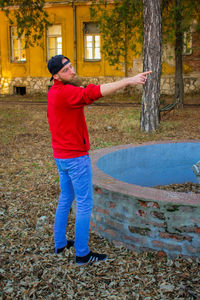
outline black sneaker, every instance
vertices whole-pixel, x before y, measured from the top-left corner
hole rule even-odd
[[[68,240],[67,243],[67,245],[61,248],[55,248],[54,251],[55,249],[55,254],[58,254],[64,251],[65,248],[69,249],[74,246],[74,240]]]
[[[90,251],[90,253],[88,255],[84,256],[76,256],[75,259],[75,263],[78,265],[83,265],[88,263],[91,262],[106,261],[107,257],[107,255],[103,254],[94,253]]]

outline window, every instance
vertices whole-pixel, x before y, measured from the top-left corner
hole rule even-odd
[[[14,94],[17,95],[25,95],[26,93],[26,87],[22,87],[14,86]]]
[[[24,35],[23,35],[19,38],[18,39],[17,31],[17,27],[11,27],[11,61],[14,62],[22,62],[26,61],[26,57],[25,42]]]
[[[97,23],[84,23],[84,30],[83,28],[84,34],[84,59],[87,60],[99,60],[101,59],[100,46],[100,36],[99,27]]]
[[[184,32],[183,39],[183,55],[188,55],[192,54],[192,33],[191,31],[189,32]]]
[[[50,26],[47,31],[47,58],[48,60],[53,56],[57,55],[62,54],[62,40],[61,29],[61,25],[52,25],[54,26]]]

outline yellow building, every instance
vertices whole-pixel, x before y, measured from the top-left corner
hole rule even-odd
[[[0,11],[0,94],[26,94],[47,93],[50,85],[50,75],[47,68],[47,61],[52,56],[61,53],[70,58],[79,76],[83,77],[83,81],[86,86],[89,82],[98,83],[111,81],[115,78],[124,77],[123,69],[117,70],[109,65],[102,55],[101,50],[102,41],[99,31],[98,25],[90,20],[89,1],[80,0],[76,1],[61,1],[56,0],[52,1],[46,1],[45,9],[47,10],[52,24],[44,35],[44,48],[38,46],[25,48],[24,37],[18,38],[15,26],[11,26],[8,19],[2,11]],[[164,74],[161,85],[163,93],[173,94],[171,81],[174,81],[174,60],[171,64],[168,62],[163,64]],[[132,74],[142,71],[142,59],[131,57],[129,64],[129,73]],[[186,73],[186,77],[196,74],[197,82],[199,79],[200,69],[196,70],[187,63]],[[200,81],[199,86],[195,89],[200,90]]]
[[[80,77],[93,77],[97,77],[96,82],[101,78],[109,76],[123,76],[123,72],[114,70],[104,59],[101,55],[100,49],[101,45],[101,40],[97,24],[90,21],[89,5],[84,1],[78,1],[74,4],[69,1],[48,1],[45,6],[53,26],[49,27],[44,37],[44,48],[39,47],[30,47],[25,49],[25,43],[23,37],[18,40],[16,27],[10,25],[8,20],[4,13],[0,11],[0,65],[1,87],[1,94],[22,94],[43,93],[47,92],[50,84],[50,75],[47,68],[47,61],[51,56],[62,53],[70,59]]]

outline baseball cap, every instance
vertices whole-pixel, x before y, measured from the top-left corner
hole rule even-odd
[[[52,76],[50,80],[51,82],[53,79],[53,75],[57,74],[59,71],[60,70],[66,65],[70,62],[70,59],[63,55],[56,55],[52,57],[51,58],[48,62],[48,69],[51,74],[52,74]],[[67,59],[67,61],[63,63],[62,62],[63,58]]]

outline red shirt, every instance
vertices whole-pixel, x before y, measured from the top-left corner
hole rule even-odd
[[[92,103],[99,98],[103,96],[100,91],[100,85],[96,85],[90,84],[85,88],[72,86],[74,85],[64,84],[60,81],[54,80],[54,85],[50,89],[48,93],[48,104],[47,113],[48,119],[51,135],[53,152],[54,158],[60,158],[64,159],[77,157],[82,156],[87,154],[90,148],[89,137],[86,123],[84,113],[84,106]]]

